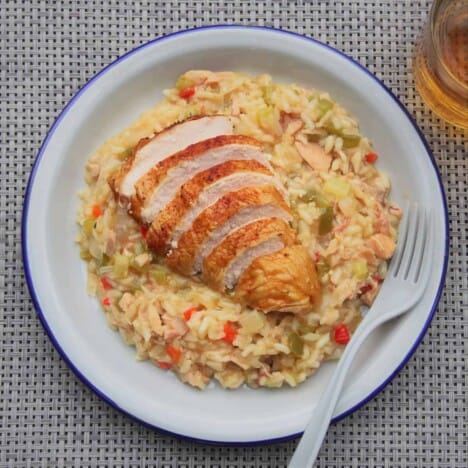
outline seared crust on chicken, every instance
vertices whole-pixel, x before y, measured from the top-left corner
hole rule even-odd
[[[165,209],[159,212],[154,219],[148,231],[146,239],[150,247],[159,253],[164,254],[166,251],[173,232],[180,220],[196,202],[202,193],[207,187],[228,176],[235,174],[253,172],[272,176],[272,172],[262,164],[255,160],[229,160],[197,174],[186,182],[179,190],[174,198],[166,205]]]
[[[281,219],[271,218],[266,218],[245,225],[225,238],[205,259],[203,263],[202,275],[201,277],[204,283],[217,290],[222,290],[226,286],[225,275],[227,268],[246,250],[272,237],[277,238],[285,246],[295,243],[295,234],[287,222]],[[248,267],[249,263],[239,266],[240,272]],[[237,283],[237,273],[236,277],[228,283]]]
[[[153,137],[148,137],[140,140],[137,144],[133,149],[130,154],[121,166],[114,172],[110,175],[108,179],[108,183],[115,196],[119,201],[123,202],[129,200],[122,192],[120,188],[123,180],[128,173],[131,169],[135,159],[135,154],[148,143],[152,140]],[[165,131],[169,129],[165,129]]]
[[[269,255],[257,257],[239,279],[234,295],[235,300],[245,304],[255,304],[256,308],[266,312],[276,310],[298,313],[310,310],[311,306],[311,298],[317,299],[320,291],[320,287],[315,268],[304,246],[296,244],[282,249]]]
[[[121,203],[128,202],[131,196],[135,194],[136,184],[154,165],[169,156],[184,149],[190,145],[200,141],[220,135],[232,135],[232,122],[229,116],[220,115],[214,116],[198,116],[189,118],[181,122],[177,122],[152,136],[140,140],[122,166],[110,176],[108,182],[116,197]]]
[[[172,248],[167,255],[166,262],[169,267],[185,275],[191,275],[198,272],[193,271],[194,260],[197,253],[205,239],[207,239],[215,229],[225,223],[238,212],[243,209],[253,205],[263,205],[274,204],[280,206],[285,210],[289,211],[289,207],[283,197],[275,186],[261,186],[259,187],[251,187],[231,192],[224,196],[198,216],[189,229],[183,233],[176,246]]]
[[[132,210],[132,214],[135,218],[148,223],[154,216],[154,211],[152,208],[155,192],[166,177],[170,175],[176,177],[169,173],[176,168],[180,170],[181,174],[177,174],[182,183],[194,175],[192,171],[203,168],[202,164],[207,166],[207,168],[214,166],[219,159],[217,159],[217,150],[224,147],[228,151],[237,151],[237,157],[247,159],[244,155],[247,150],[247,157],[252,159],[256,156],[258,160],[263,161],[267,165],[267,159],[262,157],[261,145],[255,140],[249,137],[238,135],[223,135],[196,143],[166,158],[158,163],[137,182],[136,187],[136,196],[131,197]],[[192,164],[186,164],[187,167],[183,168],[183,163],[188,162],[192,160]],[[247,146],[247,148],[241,148],[241,146]],[[203,163],[199,162],[203,157]]]

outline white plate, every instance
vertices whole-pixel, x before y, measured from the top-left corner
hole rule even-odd
[[[96,300],[88,297],[85,291],[85,269],[73,240],[77,229],[74,221],[78,203],[77,192],[83,185],[84,164],[89,154],[109,137],[130,124],[144,111],[163,99],[162,90],[171,86],[178,75],[190,69],[206,69],[244,71],[255,74],[270,73],[276,82],[293,82],[327,91],[359,119],[363,134],[369,136],[380,156],[378,166],[390,176],[393,182],[392,199],[401,205],[407,199],[429,206],[438,221],[434,235],[435,253],[430,284],[423,299],[411,313],[381,328],[368,340],[357,358],[335,412],[335,419],[345,416],[370,399],[387,384],[413,353],[430,323],[442,289],[448,253],[448,223],[443,189],[434,161],[420,132],[398,100],[372,75],[345,55],[321,43],[293,34],[271,29],[221,26],[177,33],[146,44],[130,52],[103,70],[81,89],[60,115],[46,137],[33,168],[26,196],[23,218],[23,253],[27,280],[39,317],[55,346],[77,375],[91,388],[109,403],[142,422],[179,435],[202,440],[230,443],[247,443],[287,438],[301,432],[334,364],[325,364],[313,377],[297,388],[224,390],[215,384],[202,392],[180,383],[172,373],[160,370],[148,362],[135,362],[134,349],[125,345],[118,333],[110,330]]]

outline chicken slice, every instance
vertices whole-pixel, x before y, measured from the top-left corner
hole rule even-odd
[[[257,257],[244,272],[240,277],[234,292],[234,299],[245,304],[255,304],[256,308],[265,312],[276,310],[300,313],[311,309],[312,304],[317,301],[320,289],[315,267],[304,247],[299,244],[288,246],[271,254]]]
[[[212,204],[220,195],[216,188],[213,190],[217,183],[227,177],[233,176],[235,174],[245,179],[247,174],[250,179],[254,180],[256,175],[267,175],[271,176],[272,172],[262,164],[255,160],[228,160],[197,174],[182,185],[180,189],[169,203],[157,214],[148,231],[146,239],[151,248],[162,254],[166,252],[168,242],[173,238],[173,233],[180,220],[186,216],[191,208],[199,199],[199,197],[208,198],[208,203]],[[204,191],[210,187],[213,197],[219,194],[216,198],[211,201]],[[232,184],[239,180],[238,178],[231,178],[231,184],[228,184],[228,191],[232,191]]]
[[[115,194],[122,199],[127,199],[135,194],[135,186],[138,180],[144,176],[151,168],[169,156],[184,149],[192,144],[221,135],[231,135],[233,131],[233,125],[230,117],[222,115],[196,117],[174,124],[153,136],[141,140],[135,148],[132,154],[118,171],[110,178],[109,183]]]
[[[202,276],[203,282],[214,289],[223,290],[226,286],[229,290],[236,284],[239,277],[255,258],[249,251],[271,239],[276,241],[274,244],[278,246],[277,250],[282,248],[295,242],[295,235],[290,226],[283,219],[267,218],[255,221],[236,230],[225,238],[203,261]],[[264,250],[260,250],[264,256]]]
[[[155,216],[174,198],[181,186],[195,175],[216,165],[221,161],[234,160],[255,160],[262,164],[269,169],[271,168],[267,156],[256,141],[248,137],[233,135],[229,136],[221,136],[199,142],[165,159],[152,168],[145,176],[140,179],[136,185],[136,196],[132,198],[132,210],[135,217],[146,223],[151,223]]]
[[[193,270],[192,274],[197,274],[201,272],[203,260],[223,241],[226,236],[237,229],[241,229],[246,225],[258,220],[273,218],[277,218],[289,223],[293,220],[291,213],[274,204],[262,204],[245,207],[239,211],[226,222],[214,230],[211,234],[202,244],[196,254]]]
[[[267,186],[250,187],[228,193],[206,209],[196,218],[190,228],[182,234],[177,244],[167,254],[166,262],[169,267],[183,274],[188,275],[193,274],[195,258],[204,242],[214,233],[216,229],[228,222],[230,218],[245,208],[257,205],[275,205],[289,213],[289,208],[281,193],[274,186],[266,185]]]
[[[278,251],[284,248],[285,244],[279,236],[273,236],[253,245],[241,252],[229,266],[224,277],[224,290],[231,291],[235,289],[239,278],[243,273],[252,263],[255,259]]]
[[[236,173],[222,179],[208,188],[205,192],[202,193],[192,207],[179,222],[173,233],[171,244],[177,245],[178,241],[183,233],[192,225],[194,221],[202,212],[221,198],[231,192],[240,190],[244,188],[271,185],[275,187],[284,197],[283,188],[279,182],[271,175],[259,174],[246,172],[244,173]]]

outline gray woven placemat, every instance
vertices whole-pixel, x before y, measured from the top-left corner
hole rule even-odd
[[[51,466],[270,467],[285,466],[297,442],[292,441],[256,447],[211,446],[181,440],[141,426],[104,403],[71,372],[51,344],[39,322],[26,289],[21,262],[20,227],[23,196],[29,172],[42,140],[57,114],[76,91],[101,68],[125,52],[153,38],[190,27],[221,23],[268,25],[308,35],[339,48],[369,68],[390,87],[412,113],[434,151],[447,192],[451,221],[451,254],[447,282],[435,319],[417,352],[402,371],[376,398],[352,415],[331,426],[316,465],[322,467],[352,466],[357,467],[468,467],[467,442],[466,358],[467,324],[467,177],[468,171],[467,134],[440,121],[422,103],[415,90],[411,70],[411,51],[429,8],[429,1],[332,1],[326,2],[290,1],[169,1],[164,4],[150,1],[98,1],[24,2],[0,0],[0,241],[1,384],[0,467]]]

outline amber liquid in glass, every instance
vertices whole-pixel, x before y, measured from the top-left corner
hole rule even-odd
[[[443,0],[435,4],[431,19],[415,52],[414,63],[414,74],[417,88],[426,103],[439,115],[444,119],[460,127],[468,128],[468,0]]]

